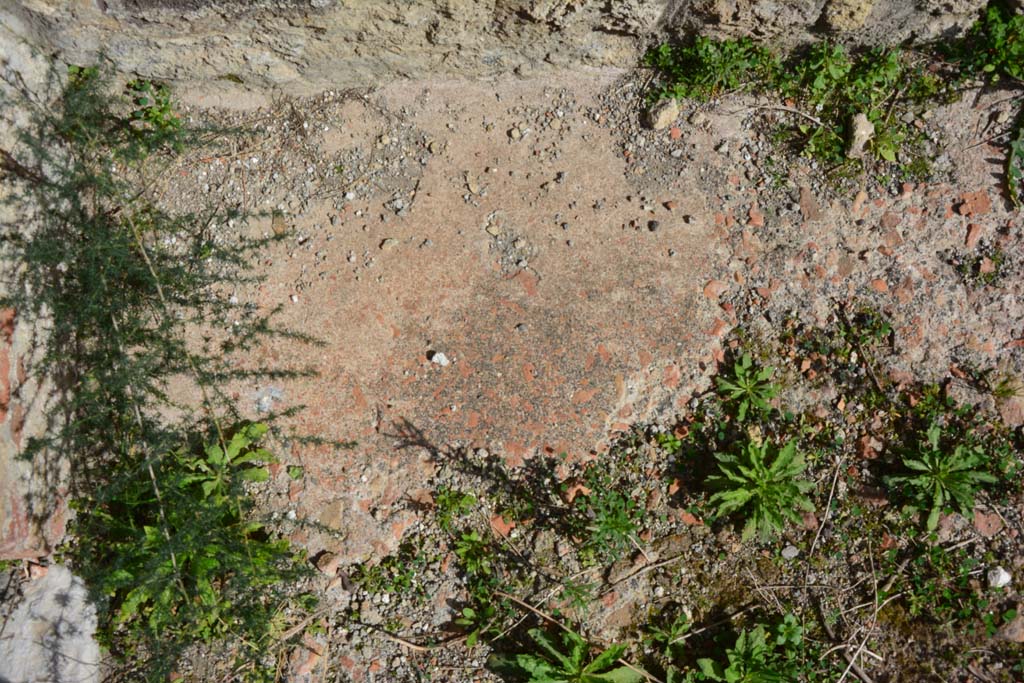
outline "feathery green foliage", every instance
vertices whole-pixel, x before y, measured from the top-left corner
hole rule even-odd
[[[715,506],[720,517],[741,511],[746,520],[742,534],[744,541],[756,535],[764,542],[784,529],[787,522],[800,522],[800,511],[813,511],[814,507],[806,493],[814,487],[812,482],[799,479],[805,468],[803,456],[796,450],[796,442],[791,440],[778,450],[766,441],[759,443],[750,439],[737,455],[717,452],[718,467],[721,473],[709,476],[705,484],[719,490],[710,497],[709,503]]]
[[[238,676],[260,677],[284,608],[295,603],[289,579],[300,573],[302,559],[254,518],[247,485],[266,479],[268,426],[244,422],[228,392],[230,381],[247,377],[294,376],[296,372],[239,369],[236,354],[279,332],[252,306],[231,306],[227,286],[244,287],[257,281],[247,270],[264,242],[235,238],[228,226],[245,219],[238,211],[170,211],[152,195],[152,180],[192,137],[174,110],[166,87],[136,80],[120,95],[95,67],[71,67],[65,77],[53,74],[56,102],[37,102],[26,92],[13,104],[31,115],[14,149],[0,151],[0,160],[10,191],[4,199],[21,221],[2,225],[6,286],[0,305],[16,308],[21,319],[39,324],[33,371],[54,384],[46,433],[27,442],[25,457],[62,453],[70,465],[70,497],[77,512],[64,553],[95,594],[99,608],[99,637],[123,673],[136,680],[164,681],[183,651],[194,644],[221,642],[235,651]],[[198,401],[171,398],[170,381],[190,380]],[[35,500],[33,513],[45,520],[52,501]]]
[[[585,475],[586,492],[579,495],[572,502],[574,513],[570,523],[574,535],[582,540],[582,554],[585,562],[616,561],[636,545],[635,539],[642,526],[643,512],[638,503],[629,496],[628,492],[622,490],[622,482],[605,467],[592,466],[587,468]]]

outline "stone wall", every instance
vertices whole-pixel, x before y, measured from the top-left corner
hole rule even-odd
[[[43,435],[53,412],[49,399],[53,396],[52,387],[37,359],[40,354],[40,341],[46,334],[45,325],[27,319],[14,309],[0,307],[0,560],[37,558],[48,555],[63,536],[68,512],[66,504],[68,461],[58,453],[37,451],[31,458],[26,452],[31,438]],[[28,95],[41,106],[53,86],[48,59],[28,45],[16,24],[0,22],[0,148],[11,149],[17,147],[16,130],[28,124],[30,113],[24,95]],[[21,214],[5,201],[9,185],[0,179],[0,231],[24,231],[32,224],[32,217]],[[18,265],[0,260],[0,294],[8,286]]]
[[[74,63],[90,62],[102,51],[120,71],[183,84],[260,89],[273,87],[295,95],[319,90],[370,86],[400,78],[437,77],[482,78],[513,72],[523,76],[538,75],[550,69],[634,65],[642,51],[654,41],[699,32],[723,36],[751,36],[787,46],[823,35],[838,35],[849,41],[869,44],[928,41],[955,34],[970,24],[986,0],[216,0],[4,0],[0,5],[0,21],[18,22],[25,39]]]

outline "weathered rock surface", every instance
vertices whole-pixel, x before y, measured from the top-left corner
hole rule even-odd
[[[203,83],[225,90],[276,87],[294,94],[351,87],[365,87],[401,78],[432,77],[492,77],[513,72],[523,76],[569,67],[634,65],[643,49],[654,41],[700,32],[718,36],[751,36],[785,46],[810,40],[824,31],[843,34],[843,40],[871,44],[929,40],[957,33],[971,23],[986,0],[677,0],[370,0],[272,0],[216,2],[205,0],[115,0],[69,3],[59,0],[20,0],[0,9],[0,23],[18,25],[22,39],[75,63],[90,62],[102,53],[121,71],[179,83]]]
[[[66,520],[67,462],[52,453],[37,450],[30,459],[25,450],[32,438],[43,434],[50,411],[47,402],[49,386],[36,367],[42,327],[24,319],[16,310],[0,307],[0,560],[35,558],[47,555],[63,535]],[[37,94],[46,92],[49,69],[45,60],[31,50],[27,44],[15,40],[19,26],[3,24],[4,9],[0,9],[0,121],[0,148],[9,149],[15,145],[14,127],[25,124],[28,114],[24,108],[5,106],[5,102],[14,101],[10,84],[19,84]],[[0,182],[0,226],[26,225],[26,217],[17,213],[14,207],[4,203],[6,188]]]
[[[91,683],[99,680],[100,660],[99,646],[93,638],[97,625],[96,610],[89,600],[86,586],[64,566],[49,566],[46,575],[29,584],[18,606],[6,624],[0,640],[0,679],[8,683]]]

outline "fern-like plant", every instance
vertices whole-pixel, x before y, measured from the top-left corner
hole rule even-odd
[[[298,376],[298,370],[246,370],[238,356],[276,336],[307,338],[279,328],[253,305],[232,306],[224,290],[252,286],[260,280],[250,269],[265,243],[215,229],[245,215],[211,207],[192,213],[165,202],[154,180],[165,175],[176,151],[199,140],[199,132],[185,128],[165,87],[139,80],[120,91],[95,67],[72,67],[65,73],[52,72],[52,101],[41,101],[9,80],[0,91],[0,106],[25,113],[11,147],[0,149],[0,180],[6,219],[0,222],[1,306],[17,309],[19,323],[40,324],[31,372],[60,388],[46,398],[46,428],[25,441],[23,456],[47,460],[57,453],[67,465],[69,496],[76,511],[63,552],[99,600],[97,637],[108,651],[112,679],[165,682],[183,651],[200,644],[216,648],[226,666],[235,659],[234,680],[272,675],[282,616],[299,606],[297,585],[289,579],[304,573],[303,557],[258,520],[246,483],[267,479],[270,454],[260,446],[267,428],[245,423],[229,388],[242,379]],[[33,495],[31,515],[45,520],[54,501]],[[168,395],[173,382],[198,398],[187,404]],[[64,481],[39,481],[39,491],[57,491]]]
[[[813,483],[800,478],[805,469],[804,457],[797,451],[795,441],[791,440],[779,450],[766,442],[749,440],[739,454],[716,453],[720,474],[710,475],[706,482],[710,487],[719,489],[708,501],[717,508],[717,514],[722,517],[739,511],[746,519],[741,536],[746,540],[757,534],[761,541],[768,540],[784,529],[787,522],[800,522],[800,511],[813,511],[814,506],[807,494],[813,487]]]
[[[974,506],[974,496],[984,485],[997,483],[996,477],[984,470],[986,454],[981,447],[958,444],[950,448],[941,444],[941,428],[934,422],[926,432],[924,442],[918,444],[916,449],[904,454],[901,460],[907,472],[903,474],[890,476],[884,479],[889,487],[899,487],[915,509],[928,510],[927,527],[929,531],[936,529],[941,513],[953,507],[962,514],[970,514]]]

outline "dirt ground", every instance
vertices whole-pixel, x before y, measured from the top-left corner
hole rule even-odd
[[[279,322],[323,340],[319,347],[285,342],[239,361],[254,367],[313,367],[316,377],[239,387],[238,398],[249,412],[305,405],[288,423],[298,432],[354,443],[350,448],[293,446],[286,462],[305,468],[296,481],[281,468],[262,502],[292,539],[330,566],[311,586],[341,617],[294,655],[294,680],[487,680],[482,649],[435,652],[404,645],[450,628],[461,593],[439,545],[430,595],[405,612],[406,595],[365,595],[347,579],[355,565],[373,565],[425,530],[438,485],[482,486],[452,467],[456,452],[512,470],[565,453],[552,478],[564,480],[575,465],[603,457],[638,425],[669,429],[685,416],[717,367],[736,328],[769,336],[787,320],[824,328],[842,305],[870,305],[889,319],[895,332],[882,371],[893,384],[961,377],[972,368],[995,368],[1018,379],[1024,370],[1024,284],[1021,253],[1022,221],[1001,192],[1002,152],[984,140],[1000,132],[1000,112],[1009,108],[1004,92],[975,90],[919,121],[935,138],[934,180],[923,183],[867,175],[833,186],[814,163],[788,158],[770,143],[770,127],[788,115],[740,94],[683,112],[673,126],[656,132],[641,125],[643,74],[597,70],[538,81],[400,82],[373,92],[336,92],[301,101],[214,101],[191,95],[191,116],[254,126],[256,133],[213,156],[183,158],[168,182],[168,200],[185,206],[216,198],[268,214],[244,228],[254,234],[292,233],[259,267],[267,279],[258,289],[235,292],[238,301],[283,307]],[[645,557],[654,556],[658,541],[690,533],[694,523],[666,498],[667,521],[657,528]],[[961,393],[1017,428],[1024,420],[1020,398],[998,402],[962,387]],[[794,406],[834,411],[843,397],[821,386],[790,392]],[[615,638],[628,628],[611,595],[591,622],[596,633]],[[1024,576],[1019,544],[1011,571]],[[639,597],[630,614],[650,607]]]

